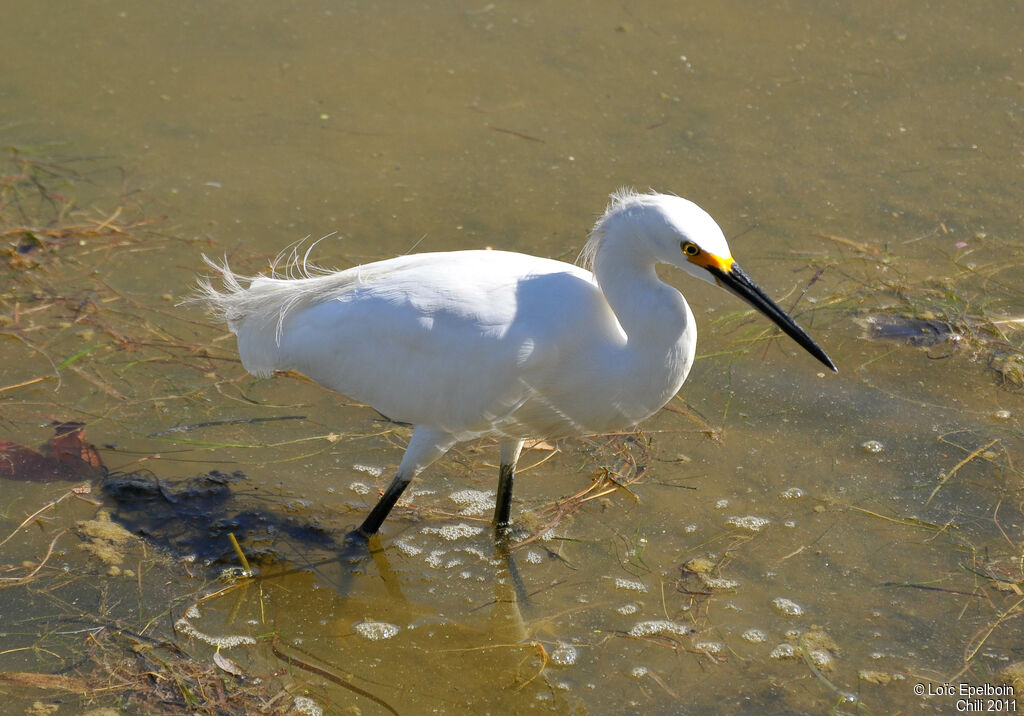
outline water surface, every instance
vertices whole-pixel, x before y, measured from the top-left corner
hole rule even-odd
[[[261,3],[175,6],[89,1],[62,8],[11,0],[5,12],[2,143],[79,173],[66,187],[96,232],[43,262],[43,271],[4,268],[0,378],[3,438],[34,447],[50,438],[50,420],[82,420],[109,468],[151,470],[163,480],[239,468],[270,509],[281,506],[337,535],[359,522],[397,465],[409,431],[295,377],[253,380],[236,363],[233,341],[191,307],[178,306],[209,253],[253,273],[293,240],[336,234],[316,247],[315,260],[338,268],[403,252],[490,246],[573,260],[612,190],[624,185],[675,192],[697,201],[719,220],[746,270],[807,326],[841,369],[831,376],[724,292],[664,273],[686,292],[700,324],[699,359],[675,406],[644,424],[641,438],[570,441],[518,481],[515,512],[526,533],[544,535],[513,552],[529,601],[523,604],[487,530],[487,511],[466,501],[466,490],[494,492],[496,447],[489,443],[463,445],[417,480],[410,506],[387,521],[376,556],[349,569],[328,565],[235,588],[202,604],[188,619],[196,633],[256,640],[221,650],[252,675],[286,669],[291,688],[329,711],[387,712],[383,705],[284,659],[274,649],[326,669],[403,713],[542,712],[951,711],[950,698],[915,696],[914,684],[995,683],[1006,666],[1020,661],[1021,387],[1015,378],[1024,277],[1019,206],[1021,66],[1019,11],[1001,2],[894,7],[887,3],[588,3],[582,8],[488,4]],[[153,579],[115,577],[77,548],[81,530],[65,535],[39,578],[74,573],[58,606],[11,586],[3,595],[4,623],[68,614],[76,600],[145,632],[172,636],[200,662],[211,662],[214,645],[172,624],[217,585],[201,566],[154,565]],[[0,672],[73,672],[59,636],[25,629],[0,641]],[[927,347],[866,339],[862,321],[875,313],[954,321],[963,340]],[[3,482],[4,535],[71,485]],[[619,471],[627,486],[560,512],[555,501],[584,490],[603,467]],[[56,527],[0,546],[5,565],[42,560]],[[89,519],[96,507],[70,498],[55,525]],[[116,221],[159,220],[120,235],[100,230],[120,207]],[[306,419],[191,427],[215,421],[300,415]],[[114,691],[93,693],[91,703],[116,703]],[[550,455],[537,449],[523,456],[527,466]]]

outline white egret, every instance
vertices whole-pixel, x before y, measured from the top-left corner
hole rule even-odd
[[[655,264],[667,263],[724,288],[750,303],[827,367],[837,370],[825,352],[739,268],[717,223],[696,204],[675,196],[621,191],[614,194],[581,253],[579,265],[506,251],[473,250],[406,255],[331,273],[301,264],[287,275],[241,279],[228,266],[207,262],[223,276],[223,292],[202,279],[200,296],[235,332],[243,367],[258,377],[289,369],[299,371],[320,384],[368,404],[387,417],[416,426],[395,477],[358,531],[365,536],[376,532],[412,478],[459,442],[491,434],[499,438],[500,465],[494,522],[498,530],[508,525],[515,467],[525,439],[594,434],[631,428],[663,407],[679,391],[693,363],[697,331],[692,311],[679,291],[658,279]]]

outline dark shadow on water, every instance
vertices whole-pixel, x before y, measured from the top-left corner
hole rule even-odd
[[[275,578],[298,571],[312,571],[318,579],[341,595],[349,595],[355,579],[371,574],[380,578],[391,596],[404,602],[399,574],[392,567],[379,534],[368,537],[354,531],[341,531],[325,526],[326,519],[332,517],[290,513],[279,497],[264,496],[248,485],[246,475],[239,471],[229,473],[214,471],[181,480],[163,480],[151,472],[111,473],[101,480],[101,491],[112,519],[143,539],[178,558],[187,558],[210,570],[212,577],[225,568],[242,566],[229,536],[234,535],[248,561],[265,578]],[[506,535],[495,540],[494,560],[499,566],[495,578],[509,588],[497,600],[515,605],[515,611],[531,602],[514,557],[512,539]]]
[[[113,520],[147,541],[179,558],[188,558],[214,571],[240,564],[229,535],[235,537],[250,564],[262,570],[279,567],[314,571],[321,579],[344,593],[352,576],[363,572],[371,561],[375,561],[373,543],[339,534],[316,517],[290,513],[278,498],[264,497],[248,485],[245,473],[213,471],[183,480],[168,481],[146,471],[127,473],[112,473],[101,481],[101,491]]]

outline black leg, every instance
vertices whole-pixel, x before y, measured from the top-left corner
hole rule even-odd
[[[387,488],[384,494],[358,529],[352,533],[353,537],[361,537],[365,538],[378,532],[382,524],[399,498],[414,476],[446,452],[455,442],[454,437],[426,426],[417,426],[413,432],[412,437],[394,478]]]
[[[514,465],[501,464],[499,474],[499,479],[494,518],[495,529],[500,532],[509,526],[514,477]]]
[[[384,494],[358,529],[358,532],[367,537],[377,532],[395,504],[411,480],[405,477],[399,472],[389,485]]]
[[[523,444],[522,440],[505,438],[500,443],[500,461],[499,479],[494,516],[495,536],[500,537],[506,532],[510,522],[511,503],[516,466]]]

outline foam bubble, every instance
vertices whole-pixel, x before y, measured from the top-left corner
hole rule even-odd
[[[786,616],[801,616],[804,612],[803,607],[788,598],[780,597],[772,599],[772,604],[775,609]]]
[[[293,707],[295,711],[306,716],[322,716],[323,710],[316,702],[309,698],[304,696],[296,696],[293,701]]]
[[[253,638],[245,635],[215,636],[204,633],[197,629],[189,622],[188,618],[184,616],[175,622],[175,629],[187,636],[195,638],[211,645],[225,649],[243,645],[255,645],[257,641]]]
[[[481,534],[485,528],[468,525],[464,523],[460,523],[456,525],[445,525],[438,527],[429,526],[422,529],[421,531],[426,534],[436,534],[448,541],[453,541],[464,538],[475,536]]]
[[[735,589],[739,586],[739,582],[737,580],[718,577],[712,577],[705,575],[701,575],[701,579],[704,585],[710,589],[718,589],[720,590]]]
[[[704,652],[711,655],[720,653],[725,650],[725,646],[722,642],[706,641],[701,641],[699,642],[694,642],[693,646],[696,650]]]
[[[378,641],[394,637],[401,630],[398,626],[390,623],[368,620],[354,625],[354,629],[357,634],[370,641]]]
[[[484,514],[493,508],[495,503],[495,493],[491,491],[485,491],[469,489],[465,489],[453,493],[448,497],[454,502],[462,508],[458,514],[468,516]]]
[[[403,538],[398,540],[394,544],[399,551],[407,556],[417,556],[423,552],[423,548],[420,547],[409,542]]]
[[[726,522],[731,525],[753,532],[760,532],[766,526],[770,524],[770,520],[766,518],[750,515],[745,516],[735,516],[727,518]]]
[[[550,652],[549,657],[552,662],[561,666],[567,666],[575,664],[578,658],[578,649],[572,645],[562,643]]]
[[[456,547],[455,550],[472,556],[486,563],[490,563],[491,560],[485,555],[483,551],[476,547],[468,546]]]
[[[862,451],[868,454],[877,454],[881,453],[885,450],[883,443],[877,440],[869,440],[864,442],[860,446]]]
[[[781,643],[774,648],[769,654],[769,658],[777,660],[788,660],[798,658],[797,650],[793,645],[786,643]]]
[[[651,636],[657,634],[670,634],[682,636],[688,635],[691,631],[689,628],[681,624],[667,620],[651,620],[637,623],[630,629],[629,634],[635,637]]]
[[[815,666],[820,669],[830,669],[833,665],[833,656],[825,649],[820,648],[816,649],[811,649],[808,653],[808,657]]]
[[[741,636],[745,640],[751,643],[762,643],[766,641],[767,635],[762,631],[754,627],[743,632]]]
[[[615,578],[615,585],[617,588],[645,593],[648,592],[648,587],[641,582],[634,580],[630,580],[622,578]]]

